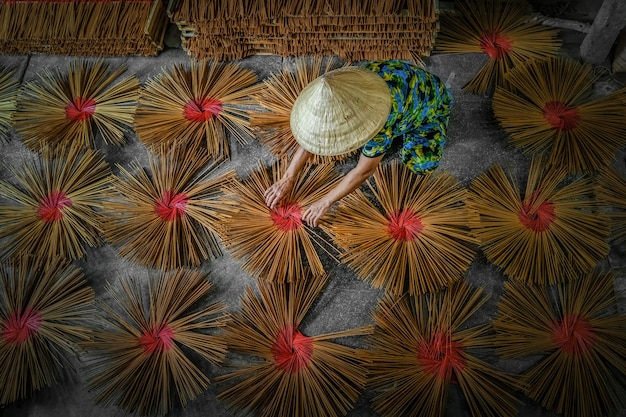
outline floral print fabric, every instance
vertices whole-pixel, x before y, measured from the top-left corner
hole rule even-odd
[[[415,173],[428,173],[438,166],[446,140],[447,127],[453,98],[438,77],[408,63],[397,60],[381,60],[368,63],[366,67],[381,76],[388,84],[392,97],[391,111],[386,123],[380,132],[364,145],[362,152],[365,156],[374,157],[382,155],[390,149],[394,138],[399,137],[403,138],[402,155],[402,162]]]

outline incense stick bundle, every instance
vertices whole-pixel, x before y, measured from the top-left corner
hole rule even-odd
[[[490,365],[471,353],[477,349],[491,347],[493,340],[488,323],[469,328],[464,324],[477,312],[487,299],[480,289],[472,289],[464,282],[460,282],[442,292],[414,297],[406,295],[400,298],[388,295],[380,301],[374,314],[375,330],[371,338],[371,349],[365,353],[370,374],[368,380],[377,395],[373,400],[374,410],[384,416],[444,416],[448,392],[451,384],[458,382],[473,416],[515,416],[520,403],[512,392],[520,387],[515,378]]]
[[[0,138],[5,139],[9,129],[12,125],[14,111],[15,113],[19,86],[19,81],[13,76],[16,71],[0,66]]]
[[[106,144],[122,145],[125,132],[131,128],[140,90],[139,80],[132,75],[115,82],[127,70],[123,64],[113,71],[109,71],[108,66],[102,59],[90,62],[81,59],[74,61],[70,64],[67,72],[45,70],[39,74],[39,79],[25,84],[19,97],[15,120],[15,126],[23,141],[31,150],[38,151],[44,146],[57,147],[69,146],[76,147],[95,147],[95,138],[97,132]]]
[[[332,224],[322,226],[343,251],[340,259],[353,268],[361,279],[370,280],[375,288],[383,288],[395,295],[401,295],[407,292],[412,295],[438,291],[461,279],[473,260],[476,252],[476,241],[470,234],[468,224],[469,216],[464,201],[467,197],[467,192],[454,177],[447,172],[422,176],[415,175],[405,166],[396,161],[390,164],[381,164],[373,176],[374,184],[368,181],[369,188],[373,194],[373,201],[361,190],[356,190],[340,202]]]
[[[217,236],[222,214],[230,211],[231,203],[221,198],[222,188],[234,180],[236,174],[232,170],[220,175],[212,176],[219,166],[218,162],[209,163],[210,157],[196,147],[174,148],[150,156],[148,169],[133,163],[130,170],[118,165],[119,172],[112,183],[110,200],[105,203],[106,218],[104,224],[104,232],[108,241],[118,246],[120,255],[145,266],[165,270],[186,266],[199,266],[203,261],[215,258],[221,254]]]
[[[511,144],[529,153],[547,152],[550,156],[548,162],[565,167],[569,172],[592,173],[611,163],[615,157],[617,151],[626,145],[626,87],[602,97],[591,99],[593,84],[599,77],[591,65],[561,57],[537,61],[530,61],[511,70],[506,76],[507,84],[497,88],[493,98],[493,111],[502,128],[506,130]]]
[[[330,14],[336,15],[359,16],[381,15],[396,14],[401,12],[403,4],[397,0],[367,1],[352,0],[342,1],[332,0],[327,2]],[[316,12],[318,15],[323,13],[323,9]],[[323,2],[316,2],[322,7]],[[407,3],[415,3],[413,1]]]
[[[264,417],[283,417],[338,416],[345,415],[353,406],[366,383],[366,370],[359,350],[335,343],[331,339],[364,335],[371,333],[371,327],[346,330],[317,336],[305,336],[300,327],[313,303],[327,282],[327,277],[312,279],[305,276],[295,282],[282,284],[259,283],[257,295],[248,287],[242,300],[241,310],[235,313],[225,327],[224,337],[230,352],[251,357],[244,365],[231,362],[236,369],[215,379],[222,385],[229,384],[218,393],[218,397],[234,409]]]
[[[40,53],[85,56],[156,55],[163,47],[163,39],[168,21],[164,4],[159,0],[54,1],[25,0],[0,3],[0,21],[5,22],[0,27],[0,52],[11,54],[25,54]]]
[[[498,304],[498,313],[494,321],[497,351],[505,358],[522,358],[541,355],[541,359],[530,368],[522,377],[528,397],[546,408],[567,417],[594,417],[614,415],[617,410],[625,408],[626,388],[626,317],[617,313],[613,273],[594,270],[553,288],[545,287],[527,286],[517,282],[509,282],[505,284],[506,291]]]
[[[274,1],[264,2],[266,1],[257,1],[241,2],[229,0],[218,2],[205,1],[199,2],[181,2],[171,11],[173,20],[177,21],[192,22],[209,22],[221,19],[232,20],[256,14],[265,3],[269,6],[278,3]]]
[[[22,160],[19,171],[15,168],[9,168],[17,183],[0,180],[0,192],[8,201],[0,205],[0,248],[4,259],[21,254],[30,254],[37,260],[45,263],[55,257],[71,260],[82,258],[85,252],[85,246],[95,246],[101,243],[102,217],[100,210],[106,197],[106,190],[110,182],[110,170],[108,165],[98,152],[87,149],[82,151],[77,148],[58,149],[56,153],[45,147],[41,155]]]
[[[611,208],[605,212],[610,221],[610,237],[612,241],[617,244],[622,244],[626,243],[626,179],[613,167],[605,167],[599,174],[597,178],[597,194],[599,199],[605,203],[606,207]]]
[[[279,158],[291,156],[299,146],[294,137],[290,127],[290,115],[292,107],[301,91],[311,82],[323,74],[340,67],[339,63],[332,58],[327,60],[319,57],[310,57],[306,58],[298,57],[295,61],[295,69],[285,68],[278,73],[272,74],[263,81],[263,87],[255,94],[255,98],[263,110],[250,112],[250,120],[257,139],[269,149],[271,153]],[[313,154],[313,160],[317,163],[344,159],[352,153],[331,157],[323,157]]]
[[[194,58],[200,60],[209,58],[221,61],[229,61],[236,60],[259,53],[271,53],[271,48],[267,48],[261,45],[265,37],[261,35],[261,26],[267,26],[275,28],[280,25],[279,15],[274,12],[276,7],[280,8],[282,2],[250,1],[244,2],[229,0],[219,2],[205,1],[191,1],[183,0],[170,7],[168,11],[172,22],[176,23],[182,34],[181,38],[183,48]]]
[[[360,61],[366,59],[402,59],[420,62],[422,57],[430,55],[434,38],[438,29],[435,2],[428,0],[402,2],[393,0],[376,2],[320,2],[317,9],[309,11],[300,11],[300,2],[291,2],[291,9],[285,10],[284,27],[282,32],[289,41],[277,42],[275,48],[282,56],[303,55],[338,56],[345,60]]]
[[[96,402],[107,404],[114,404],[129,412],[144,415],[165,414],[170,412],[176,400],[183,406],[204,392],[209,387],[209,380],[197,364],[197,358],[217,364],[222,361],[226,351],[222,340],[211,332],[225,324],[225,306],[220,302],[209,304],[205,300],[213,286],[203,273],[195,270],[178,270],[160,274],[153,285],[148,284],[147,295],[136,277],[122,278],[116,286],[108,285],[108,291],[115,304],[101,304],[101,313],[106,327],[94,329],[93,341],[83,343],[89,355],[85,369],[88,376],[88,387],[96,392]]]
[[[359,1],[345,2],[340,0],[326,1],[289,1],[283,2],[226,0],[220,3],[183,0],[170,7],[171,20],[176,23],[182,33],[182,45],[195,59],[237,60],[253,54],[270,54],[287,56],[338,56],[345,60],[384,59],[403,59],[420,61],[422,57],[430,54],[438,25],[436,2],[432,0],[411,0]]]
[[[435,50],[452,53],[465,53],[482,52],[489,57],[487,63],[462,87],[473,94],[492,94],[496,86],[502,85],[505,80],[504,75],[512,68],[529,60],[556,56],[562,42],[556,38],[557,31],[530,20],[529,6],[524,2],[508,0],[472,0],[455,3],[456,12],[444,13],[440,16],[441,29],[436,39]]]
[[[26,398],[34,391],[51,386],[59,380],[61,367],[71,367],[67,354],[75,354],[79,342],[86,340],[91,334],[85,322],[92,321],[94,293],[85,280],[81,271],[57,257],[51,259],[45,267],[26,255],[0,265],[0,406],[18,400]]]
[[[481,242],[481,247],[488,260],[503,270],[505,274],[524,283],[542,285],[558,283],[590,270],[609,253],[607,220],[600,210],[604,205],[595,197],[593,183],[586,177],[570,178],[564,170],[558,167],[546,167],[544,161],[537,157],[532,160],[524,193],[520,193],[517,182],[511,176],[507,176],[500,165],[495,165],[471,182],[468,205],[476,214],[469,223],[472,231]]]
[[[323,249],[326,242],[302,221],[302,214],[305,208],[323,196],[337,184],[341,178],[334,170],[332,164],[309,165],[302,171],[289,195],[276,208],[270,209],[265,202],[264,193],[272,184],[280,179],[288,165],[286,159],[281,159],[268,168],[260,166],[246,179],[240,182],[232,182],[225,188],[226,198],[234,202],[238,209],[237,213],[224,220],[225,229],[222,235],[223,243],[235,259],[244,259],[242,267],[246,272],[262,280],[289,282],[295,281],[309,271],[316,277],[323,275],[325,271],[314,245],[315,242]]]
[[[225,64],[207,61],[198,62],[192,61],[190,67],[175,64],[171,70],[164,70],[160,75],[148,80],[143,89],[142,95],[135,119],[135,129],[141,142],[147,146],[157,150],[164,145],[168,147],[175,143],[186,147],[189,143],[205,145],[209,155],[217,159],[230,155],[227,137],[228,132],[242,144],[247,143],[247,137],[252,135],[248,122],[248,111],[244,106],[251,104],[251,95],[258,89],[256,76],[252,71],[231,63]]]

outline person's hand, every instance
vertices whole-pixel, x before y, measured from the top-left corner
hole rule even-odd
[[[323,199],[313,204],[305,210],[302,216],[302,220],[311,226],[315,227],[318,226],[319,220],[328,210],[330,206],[328,202]]]
[[[265,202],[270,209],[272,209],[278,205],[284,197],[289,194],[293,186],[293,180],[288,177],[283,177],[272,185],[271,187],[267,189],[264,193]]]

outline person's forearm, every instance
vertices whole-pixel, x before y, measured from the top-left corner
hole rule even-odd
[[[293,181],[299,174],[312,154],[301,147],[298,147],[297,151],[295,152],[291,161],[286,171],[282,177],[287,178]]]
[[[328,193],[323,199],[329,206],[345,197],[360,186],[371,174],[371,172],[365,172],[352,170],[343,178],[337,186],[330,191]]]
[[[322,198],[306,209],[303,214],[302,219],[311,226],[316,227],[318,224],[321,217],[325,214],[332,204],[341,199],[359,187],[362,182],[366,180],[370,173],[369,171],[356,170],[352,170],[343,178],[341,182]]]
[[[331,205],[340,200],[360,186],[368,177],[374,173],[378,165],[382,159],[383,155],[371,158],[361,155],[356,167],[351,170],[339,183],[339,184],[330,191],[323,197],[305,210],[302,218],[305,222],[314,227],[318,225],[319,219],[324,215]]]
[[[384,156],[382,155],[372,158],[361,155],[356,167],[349,172],[336,187],[331,190],[322,200],[328,208],[334,203],[342,199],[356,189],[376,171],[378,165]]]
[[[295,153],[286,171],[281,178],[269,187],[264,193],[265,202],[271,210],[276,207],[291,191],[298,176],[311,154],[307,151],[300,147]]]

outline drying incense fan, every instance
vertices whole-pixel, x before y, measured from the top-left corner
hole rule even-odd
[[[474,180],[470,186],[471,196],[467,204],[475,213],[470,224],[472,231],[480,240],[482,249],[488,260],[503,270],[506,275],[525,283],[543,285],[561,282],[595,267],[609,252],[607,220],[600,210],[602,203],[594,196],[594,188],[590,180],[584,177],[569,178],[564,170],[554,167],[546,168],[542,158],[534,158],[530,166],[525,192],[521,194],[516,181],[505,173],[501,165],[495,165]]]
[[[44,262],[58,256],[68,260],[79,259],[85,254],[85,246],[96,246],[101,243],[102,217],[100,210],[106,197],[106,190],[110,182],[110,170],[108,165],[98,152],[90,149],[81,150],[77,147],[60,149],[55,152],[46,147],[42,151],[41,155],[24,160],[19,169],[11,168],[16,184],[0,179],[0,191],[7,200],[0,205],[0,248],[5,258],[23,254],[33,255],[37,260]]]
[[[44,146],[57,147],[69,146],[76,147],[95,147],[96,132],[100,134],[105,144],[121,145],[124,141],[124,135],[132,126],[135,111],[140,92],[140,84],[137,78],[132,75],[115,82],[127,69],[123,64],[113,71],[109,71],[108,65],[101,59],[91,62],[80,60],[74,61],[70,64],[67,72],[45,70],[39,74],[39,79],[25,84],[18,99],[17,110],[14,117],[16,130],[21,136],[23,141],[31,150],[38,151]]]
[[[295,59],[295,69],[285,68],[278,73],[272,74],[263,82],[263,87],[255,94],[255,98],[263,111],[250,111],[250,121],[258,140],[269,149],[272,154],[279,158],[292,156],[295,151],[299,146],[294,137],[290,127],[290,116],[291,110],[300,92],[311,82],[321,75],[339,67],[338,63],[334,59],[329,59],[324,63],[324,59],[317,57],[305,58],[299,57]],[[312,160],[316,163],[343,160],[357,151],[332,157],[324,157],[312,154]]]
[[[510,143],[530,154],[549,153],[548,163],[564,167],[570,172],[593,173],[611,164],[618,150],[626,146],[626,87],[602,97],[591,98],[594,83],[599,77],[591,65],[565,58],[552,58],[540,61],[531,61],[512,70],[506,75],[507,84],[497,88],[493,98],[493,111],[499,123],[508,134]]]
[[[231,204],[227,199],[221,199],[222,188],[236,179],[234,171],[229,171],[220,175],[212,176],[220,163],[209,163],[210,157],[197,146],[184,149],[174,148],[150,156],[148,170],[134,163],[130,171],[121,166],[112,184],[110,198],[105,205],[106,216],[104,230],[107,240],[118,246],[120,255],[145,266],[165,270],[186,266],[199,266],[202,262],[221,255],[217,234],[222,221],[221,216],[230,210]]]
[[[594,270],[553,288],[530,286],[517,282],[509,282],[505,284],[506,291],[498,305],[498,313],[494,322],[497,352],[505,358],[528,358],[542,355],[522,376],[527,396],[546,408],[566,417],[597,417],[611,415],[626,405],[626,316],[618,314],[613,273]]]
[[[292,283],[259,283],[259,294],[255,295],[248,287],[243,298],[241,310],[233,314],[232,320],[227,323],[224,334],[229,352],[249,357],[245,364],[239,364],[235,370],[217,378],[221,385],[229,384],[218,393],[218,397],[237,410],[263,417],[284,417],[343,416],[352,408],[366,383],[366,370],[358,350],[330,341],[337,338],[363,335],[371,332],[371,327],[348,330],[317,336],[305,336],[300,326],[316,298],[327,282],[327,277],[315,278],[302,277]]]
[[[20,85],[17,79],[13,77],[15,71],[0,66],[0,138],[6,139],[6,137],[8,130],[12,125],[13,119],[13,115],[16,109],[18,90]]]
[[[135,129],[141,142],[157,151],[164,146],[169,147],[175,143],[182,146],[201,145],[205,147],[209,155],[217,159],[230,156],[227,133],[235,137],[240,143],[245,144],[248,136],[252,136],[248,121],[248,110],[244,107],[253,103],[251,97],[259,88],[257,76],[250,70],[242,68],[232,63],[220,63],[208,61],[191,61],[190,67],[175,64],[171,70],[164,70],[162,74],[147,81],[144,87],[135,119]]]
[[[440,14],[440,29],[435,42],[435,51],[455,53],[467,53],[482,52],[488,56],[488,62],[462,87],[473,94],[492,94],[495,87],[503,84],[505,74],[512,68],[529,60],[555,56],[561,45],[561,41],[556,39],[557,31],[530,20],[529,6],[523,1],[513,0],[470,0],[455,3],[455,11]]]
[[[268,168],[260,166],[246,179],[240,182],[232,182],[224,189],[228,199],[236,203],[238,213],[224,220],[223,243],[235,259],[244,259],[242,267],[246,272],[258,278],[273,281],[294,281],[308,272],[317,277],[326,273],[314,246],[315,242],[322,249],[329,245],[302,221],[302,213],[305,208],[316,201],[333,188],[342,178],[335,172],[332,164],[309,165],[301,172],[290,193],[277,207],[269,209],[265,201],[264,192],[281,177],[288,165],[286,159],[281,159]]]
[[[366,354],[369,373],[368,381],[377,394],[372,400],[375,411],[383,416],[443,417],[445,413],[447,396],[451,384],[459,384],[473,416],[515,416],[520,404],[512,392],[519,387],[515,378],[495,368],[472,354],[471,350],[492,347],[493,337],[489,336],[490,326],[485,324],[469,328],[465,324],[479,309],[487,299],[480,289],[472,289],[464,282],[460,282],[438,294],[427,294],[417,297],[406,295],[400,298],[388,295],[380,301],[374,314],[375,330],[371,338],[371,348]]]
[[[375,288],[384,288],[397,296],[407,292],[413,295],[438,291],[463,278],[476,253],[476,241],[470,234],[468,224],[469,216],[464,201],[467,197],[467,192],[451,174],[444,172],[421,176],[414,174],[405,166],[396,161],[389,164],[380,164],[373,177],[375,183],[367,182],[373,195],[373,201],[360,189],[347,196],[340,202],[332,223],[322,226],[344,252],[340,259],[354,269],[360,278],[371,281]]]
[[[220,302],[207,304],[205,299],[213,286],[201,272],[193,270],[178,270],[167,272],[161,272],[157,279],[148,285],[147,296],[136,277],[123,278],[116,286],[108,285],[108,292],[116,304],[101,304],[101,312],[104,326],[93,330],[93,340],[84,344],[88,354],[85,370],[88,376],[88,387],[96,393],[96,401],[105,404],[114,404],[129,412],[143,415],[164,414],[171,410],[176,399],[183,406],[205,391],[209,385],[209,380],[195,362],[200,358],[216,364],[222,361],[226,351],[222,340],[209,332],[223,326],[226,318],[224,314],[225,306]]]
[[[25,256],[8,263],[0,264],[0,406],[18,400],[26,398],[34,391],[51,386],[59,380],[62,366],[72,367],[66,354],[76,354],[78,342],[85,341],[91,334],[86,325],[93,319],[93,308],[94,292],[87,284],[81,271],[56,257],[48,260],[48,265],[39,264],[31,258]]]

